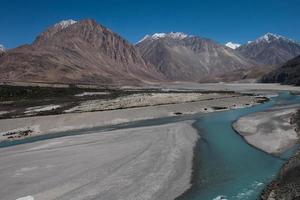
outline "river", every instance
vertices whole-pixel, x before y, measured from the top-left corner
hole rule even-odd
[[[134,122],[119,125],[104,127],[75,131],[71,131],[39,136],[18,141],[0,143],[0,148],[43,140],[70,135],[88,134],[97,131],[103,131],[154,125],[165,124],[178,121],[191,120],[195,120],[194,127],[198,129],[200,137],[194,150],[195,154],[194,157],[192,187],[177,199],[198,200],[216,200],[220,199],[237,200],[257,200],[262,190],[275,176],[283,164],[292,155],[294,148],[278,157],[273,156],[259,150],[247,144],[232,128],[232,123],[242,116],[257,112],[264,111],[278,105],[293,104],[300,102],[300,97],[292,95],[288,93],[280,93],[279,97],[274,97],[268,102],[253,107],[205,114],[198,114],[190,116],[180,116]]]

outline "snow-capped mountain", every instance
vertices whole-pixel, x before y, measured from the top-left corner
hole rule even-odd
[[[4,52],[5,50],[5,49],[4,45],[0,44],[0,52]]]
[[[255,61],[264,65],[276,65],[274,66],[280,65],[293,58],[300,55],[300,44],[295,41],[280,35],[271,33],[268,33],[264,35],[253,41],[243,45],[236,49],[241,54],[245,57],[255,60]]]
[[[43,45],[40,43],[47,41],[53,36],[57,33],[66,28],[76,24],[77,22],[77,21],[70,19],[68,20],[63,20],[57,23],[50,27],[45,31],[39,35],[37,39],[35,40],[35,44],[38,45]]]
[[[266,33],[266,34],[260,37],[254,41],[253,42],[257,43],[261,42],[265,42],[269,43],[280,40],[284,40],[284,41],[296,43],[295,41],[280,35],[271,33]]]
[[[192,37],[184,33],[180,32],[171,32],[169,33],[155,33],[152,35],[147,35],[142,39],[137,43],[139,43],[145,40],[150,39],[157,40],[155,39],[165,38],[182,39],[189,37]]]
[[[235,49],[241,46],[241,44],[230,42],[228,42],[224,45],[232,49]]]
[[[201,81],[199,80],[214,78],[216,74],[222,74],[238,70],[247,69],[256,64],[250,60],[246,59],[234,50],[226,47],[212,40],[195,36],[191,36],[181,33],[170,33],[168,34],[156,34],[147,37],[137,44],[136,45],[146,63],[154,66],[170,80],[191,81]]]
[[[77,23],[77,21],[70,19],[68,20],[63,20],[58,23],[57,23],[53,26],[58,27],[60,27],[64,29],[65,28],[76,23]]]

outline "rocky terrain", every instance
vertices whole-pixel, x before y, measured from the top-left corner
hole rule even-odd
[[[247,58],[254,60],[259,63],[263,64],[264,66],[268,66],[272,65],[276,66],[280,65],[297,56],[300,55],[300,46],[299,42],[297,42],[279,35],[270,33],[268,33],[263,36],[255,40],[243,45],[236,49],[240,54]]]
[[[262,77],[261,82],[268,83],[277,83],[295,85],[300,86],[300,55],[289,61],[280,67],[267,74]]]
[[[134,46],[112,31],[93,20],[87,20],[77,21],[68,20],[56,24],[38,36],[32,44],[21,46],[8,52],[0,58],[0,81],[46,82],[47,83],[86,83],[91,84],[114,85],[126,84],[131,85],[138,85],[143,82],[158,80],[164,80],[164,77],[151,66],[147,66]]]
[[[277,179],[275,180],[270,184],[268,186],[264,191],[261,196],[261,200],[295,200],[300,199],[300,178],[299,180],[300,174],[300,150],[298,150],[298,151],[282,168],[278,175]],[[300,134],[299,130],[300,126],[300,112],[298,109],[298,112],[292,117],[292,121],[291,122],[297,125],[297,132]]]
[[[151,36],[147,36],[136,45],[146,63],[154,66],[169,79],[175,81],[181,80],[182,81],[199,81],[202,79],[208,79],[213,77],[218,74],[222,74],[231,72],[235,70],[244,69],[248,69],[258,64],[255,62],[240,55],[237,51],[206,38],[202,38],[197,36],[190,36],[183,33],[171,33],[167,34],[163,33],[158,33]]]

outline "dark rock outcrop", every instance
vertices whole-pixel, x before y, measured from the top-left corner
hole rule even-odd
[[[299,200],[300,198],[300,148],[297,153],[291,158],[289,160],[282,168],[276,180],[275,180],[269,184],[262,194],[261,197],[262,200]],[[298,112],[292,117],[291,122],[292,123],[296,123],[297,125],[297,131],[300,135],[300,110],[298,110]]]
[[[275,70],[267,74],[262,77],[261,82],[268,83],[277,83],[295,85],[300,86],[300,55],[295,58],[289,61],[282,66]]]

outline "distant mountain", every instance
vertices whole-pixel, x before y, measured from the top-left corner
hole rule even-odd
[[[254,41],[248,42],[248,44],[243,45],[236,49],[240,54],[247,58],[254,60],[259,63],[266,65],[280,65],[300,54],[300,44],[297,42],[279,35],[268,33],[263,36],[259,38]]]
[[[0,44],[0,56],[1,58],[4,54],[6,50],[4,46]]]
[[[261,80],[261,82],[270,83],[278,83],[294,85],[300,85],[300,55],[289,61],[279,68],[265,75]]]
[[[183,39],[188,37],[192,37],[184,33],[180,32],[172,32],[168,33],[156,33],[152,35],[146,35],[143,39],[138,42],[139,43],[140,43],[146,40],[151,39],[149,40],[154,39],[167,38],[180,39],[178,40]]]
[[[228,42],[224,45],[232,49],[235,49],[241,46],[241,44],[230,42]]]
[[[5,50],[5,49],[4,45],[0,44],[0,52],[4,52]]]
[[[36,40],[30,45],[25,45],[17,48],[10,51],[0,58],[0,81],[12,81],[64,83],[112,84],[138,84],[145,81],[162,80],[165,78],[151,66],[147,66],[134,46],[130,44],[120,36],[93,20],[83,20],[77,22],[73,20],[66,20],[56,24],[38,36]]]
[[[202,79],[209,79],[215,75],[233,71],[239,69],[246,69],[252,66],[256,65],[256,63],[242,56],[234,50],[223,45],[217,43],[209,39],[192,36],[182,33],[175,33],[158,33],[146,36],[139,42],[136,45],[146,63],[154,66],[168,78],[168,79],[176,81],[199,81]]]

